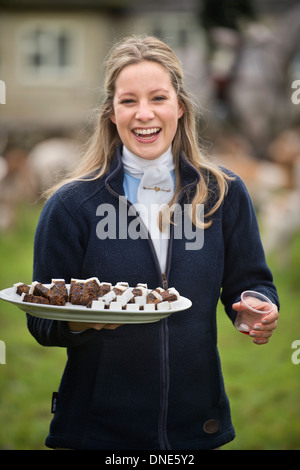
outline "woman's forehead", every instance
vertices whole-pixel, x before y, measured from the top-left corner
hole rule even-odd
[[[170,92],[170,88],[173,88],[169,71],[162,65],[156,62],[144,61],[137,64],[131,64],[123,68],[116,80],[115,87],[118,94],[129,93],[135,93],[138,87],[142,87],[152,92],[164,91],[165,92]]]

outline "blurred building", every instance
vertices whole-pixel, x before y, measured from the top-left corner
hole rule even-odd
[[[90,111],[96,106],[101,96],[104,69],[103,64],[106,54],[116,39],[132,32],[153,34],[167,41],[175,50],[182,61],[186,75],[186,85],[198,99],[202,106],[207,107],[215,91],[210,70],[207,63],[207,34],[201,22],[204,0],[27,0],[0,0],[0,79],[6,83],[6,105],[0,105],[0,155],[7,140],[17,140],[19,135],[24,146],[28,138],[28,147],[48,136],[62,136],[71,134],[89,123]],[[272,16],[281,15],[291,6],[299,2],[292,0],[253,0],[254,8],[258,15]],[[223,70],[234,55],[228,48],[218,56],[217,66]],[[237,0],[222,0],[224,5],[228,4],[237,5]]]
[[[85,121],[87,109],[95,104],[95,98],[101,83],[102,71],[100,66],[112,38],[111,25],[119,19],[122,2],[97,1],[55,1],[49,2],[41,0],[32,2],[18,1],[0,2],[0,78],[6,82],[6,104],[1,111],[1,130],[11,132],[18,130],[64,132]]]
[[[3,140],[6,134],[25,133],[41,133],[61,135],[78,128],[89,121],[89,111],[96,106],[101,95],[104,69],[103,64],[107,52],[117,38],[133,32],[154,34],[170,39],[173,46],[179,47],[198,42],[197,36],[201,35],[197,20],[193,14],[192,2],[188,0],[184,2],[165,2],[166,8],[161,10],[162,2],[138,2],[130,0],[62,0],[50,1],[0,0],[0,79],[6,83],[6,104],[0,108],[1,115],[0,120],[1,125],[0,136]]]

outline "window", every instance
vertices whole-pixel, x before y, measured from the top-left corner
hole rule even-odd
[[[20,58],[19,62],[21,70],[21,79],[26,81],[30,80],[36,82],[55,81],[73,78],[79,73],[80,63],[80,44],[78,30],[75,25],[58,24],[45,21],[45,22],[33,24],[23,29],[20,35],[20,39],[19,50]]]

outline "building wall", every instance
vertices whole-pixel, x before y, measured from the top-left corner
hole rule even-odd
[[[6,82],[6,101],[5,108],[1,109],[1,126],[15,127],[48,126],[53,127],[73,125],[84,120],[87,111],[94,106],[102,84],[103,71],[101,65],[107,50],[110,33],[110,21],[106,14],[77,12],[61,13],[47,13],[39,12],[23,13],[13,13],[5,12],[0,16],[0,78]]]
[[[53,128],[71,127],[88,119],[89,110],[95,106],[101,95],[104,71],[103,64],[106,54],[115,40],[127,34],[136,33],[154,34],[167,41],[176,51],[184,63],[187,74],[187,81],[192,91],[199,91],[201,71],[205,49],[204,37],[197,20],[191,11],[145,12],[134,11],[122,17],[112,16],[103,12],[74,11],[68,12],[46,12],[38,11],[2,12],[0,19],[0,79],[6,82],[6,105],[1,111],[0,124],[8,129],[17,128],[30,129],[35,126]],[[63,36],[65,40],[65,50],[62,56],[67,56],[67,64],[60,65],[59,40]]]

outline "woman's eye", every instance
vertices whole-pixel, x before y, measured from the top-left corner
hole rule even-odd
[[[162,96],[156,96],[154,99],[154,101],[162,101],[166,100],[166,97]]]
[[[134,104],[135,102],[136,101],[132,98],[125,98],[121,101],[119,102],[122,104]]]

